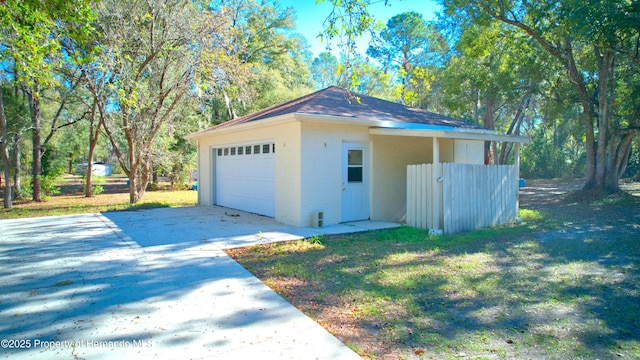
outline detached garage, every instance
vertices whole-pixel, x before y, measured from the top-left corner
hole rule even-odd
[[[221,206],[237,209],[268,216],[275,217],[275,165],[274,156],[275,144],[270,143],[262,144],[243,144],[214,148],[213,152],[215,181],[213,185],[215,189],[215,203]]]
[[[323,212],[324,225],[368,219],[398,222],[407,222],[408,186],[407,167],[413,164],[459,163],[484,165],[485,141],[527,142],[527,138],[500,135],[489,129],[426,111],[371,97],[352,93],[338,87],[330,87],[303,97],[191,134],[187,138],[197,141],[199,178],[198,201],[201,206],[217,205],[270,216],[282,223],[298,226],[311,226],[316,213]],[[435,228],[442,228],[445,219],[435,212],[430,223]],[[443,192],[437,191],[430,202],[441,201]],[[441,169],[436,167],[433,180],[442,178]],[[510,183],[518,181],[515,177],[503,180]]]

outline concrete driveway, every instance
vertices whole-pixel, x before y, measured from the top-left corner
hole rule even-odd
[[[325,228],[320,230],[285,226],[265,217],[217,207],[192,207],[0,221],[0,321],[1,357],[16,359],[119,359],[126,358],[197,359],[201,358],[234,359],[249,357],[303,359],[358,359],[358,355],[263,284],[223,252],[224,248],[306,237],[321,233],[338,233],[397,226],[389,223],[364,222]]]

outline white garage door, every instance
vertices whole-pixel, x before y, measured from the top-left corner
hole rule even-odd
[[[216,201],[218,205],[273,217],[275,216],[275,172],[274,159],[275,145],[271,143],[262,143],[260,144],[240,145],[218,148],[216,150],[216,162],[215,166],[216,178]]]

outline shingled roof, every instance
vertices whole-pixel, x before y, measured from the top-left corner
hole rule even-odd
[[[487,129],[480,126],[420,109],[408,107],[404,105],[361,94],[354,93],[338,87],[332,86],[299,98],[252,113],[236,119],[219,124],[208,130],[230,127],[235,125],[252,122],[287,114],[300,114],[330,116],[347,118],[388,121],[399,123],[429,125],[471,129]]]

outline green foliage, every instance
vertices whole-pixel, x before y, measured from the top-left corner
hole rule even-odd
[[[199,69],[201,78],[199,88],[205,98],[211,120],[215,124],[309,93],[313,86],[308,64],[312,61],[310,53],[305,50],[306,40],[293,33],[295,18],[292,8],[281,8],[277,3],[259,2],[252,0],[238,2],[225,0],[213,5],[213,9],[220,18],[227,23],[227,28],[217,34],[223,39],[220,45],[204,53],[202,65]]]
[[[24,176],[20,185],[20,189],[16,189],[15,194],[17,199],[24,199],[29,198],[32,196],[32,192],[33,190],[31,184],[32,184],[30,175],[26,175],[28,176]]]
[[[339,81],[338,60],[335,56],[328,52],[322,52],[314,59],[311,68],[311,75],[317,89],[325,88],[334,85],[338,85]]]
[[[93,30],[90,24],[95,14],[90,9],[91,2],[87,0],[58,0],[36,1],[32,0],[22,1],[9,0],[0,5],[0,30],[3,34],[1,42],[4,46],[0,46],[0,52],[4,59],[10,59],[15,67],[17,81],[31,88],[37,83],[46,85],[54,81],[54,68],[60,62],[69,60],[61,55],[61,50],[64,46],[65,51],[72,51],[73,47],[66,46],[73,43],[80,44],[86,43],[90,37]],[[7,70],[3,65],[1,72]]]
[[[41,176],[41,189],[44,195],[50,196],[51,195],[56,195],[60,193],[60,187],[57,185],[62,178],[64,174],[64,166],[59,164],[48,169],[46,174]]]
[[[104,186],[107,182],[106,178],[104,176],[100,176],[92,175],[91,180],[92,178],[91,191],[92,195],[99,195],[103,193],[104,191]],[[83,189],[86,185],[86,174],[82,174],[82,179]]]
[[[532,141],[524,147],[522,152],[521,175],[526,178],[556,178],[579,177],[584,175],[584,153],[580,153],[577,158],[572,157],[571,155],[563,145],[556,142],[543,131],[536,131],[532,137]]]
[[[323,236],[315,235],[307,239],[308,242],[314,245],[322,245],[322,242]]]
[[[426,22],[421,15],[415,12],[407,12],[394,16],[389,20],[385,29],[380,32],[379,36],[381,40],[380,44],[373,44],[367,50],[367,54],[380,62],[383,72],[395,72],[398,79],[398,87],[400,91],[398,98],[407,105],[423,107],[422,99],[428,96],[430,85],[433,79],[429,74],[442,64],[443,56],[448,51],[448,46],[434,24]]]
[[[52,195],[59,194],[60,190],[60,187],[56,185],[65,173],[65,168],[64,159],[59,158],[57,148],[50,144],[45,147],[41,162],[42,166],[41,173],[41,189],[45,195]]]

